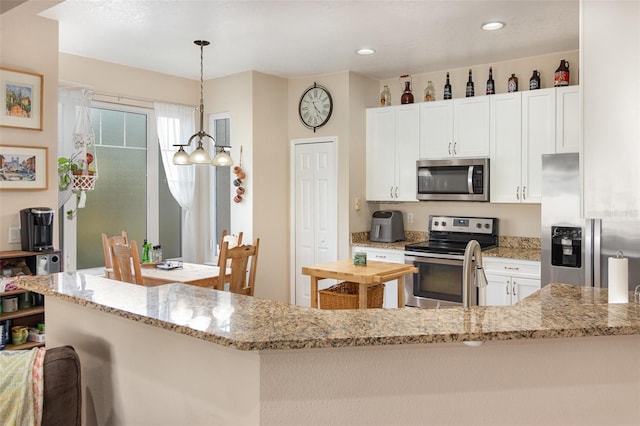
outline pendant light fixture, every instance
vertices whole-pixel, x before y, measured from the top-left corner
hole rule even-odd
[[[216,145],[215,140],[212,136],[204,132],[203,127],[204,116],[203,93],[203,48],[211,43],[205,40],[195,40],[194,44],[200,46],[200,103],[199,107],[200,119],[200,130],[189,138],[187,144],[177,144],[173,146],[179,147],[178,151],[174,154],[173,161],[174,165],[207,164],[211,164],[215,166],[229,166],[233,165],[233,161],[229,154],[225,151],[225,148],[232,148],[229,146],[220,146]],[[209,138],[212,142],[217,152],[212,161],[203,144],[204,138]],[[197,140],[197,144],[195,149],[190,155],[184,150],[184,146],[189,146],[193,140]]]

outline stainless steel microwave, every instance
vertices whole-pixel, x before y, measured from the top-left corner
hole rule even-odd
[[[417,199],[429,201],[478,201],[485,202],[489,201],[489,158],[457,158],[456,159],[434,160],[418,160],[416,164],[417,176]]]

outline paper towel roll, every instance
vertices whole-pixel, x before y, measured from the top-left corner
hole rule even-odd
[[[623,257],[610,257],[608,260],[608,303],[629,303],[628,275],[628,259]]]

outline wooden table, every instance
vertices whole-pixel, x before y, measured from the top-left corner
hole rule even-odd
[[[318,308],[318,281],[321,279],[334,279],[359,283],[359,309],[366,309],[367,305],[367,287],[397,279],[398,283],[397,294],[398,292],[398,308],[404,307],[404,275],[411,273],[416,273],[417,269],[414,265],[373,261],[368,261],[366,266],[355,266],[352,259],[348,259],[335,262],[331,262],[304,267],[302,269],[302,274],[311,276],[311,307]]]
[[[203,287],[210,287],[217,288],[219,273],[219,267],[210,265],[183,263],[182,268],[167,270],[154,268],[142,267],[141,270],[144,285],[151,286],[178,282]],[[226,278],[230,278],[230,270],[227,270],[227,274]]]

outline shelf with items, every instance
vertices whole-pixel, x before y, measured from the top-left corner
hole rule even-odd
[[[58,271],[61,251],[55,250],[44,252],[36,252],[16,250],[12,251],[0,251],[0,271],[2,275],[2,292],[0,292],[0,307],[4,299],[15,297],[19,298],[26,294],[29,301],[28,305],[18,305],[17,310],[7,313],[3,308],[0,314],[0,323],[7,327],[7,332],[4,350],[26,350],[35,347],[45,346],[45,342],[28,341],[19,345],[13,345],[11,341],[11,327],[18,326],[25,326],[29,328],[36,328],[45,321],[45,313],[44,298],[40,295],[36,298],[29,295],[29,291],[15,287],[15,285],[9,285],[7,291],[5,286],[12,283],[17,275],[30,275],[38,273],[45,273],[50,270],[52,257],[56,257],[55,266]],[[47,265],[43,266],[38,264],[40,259],[46,260]]]

